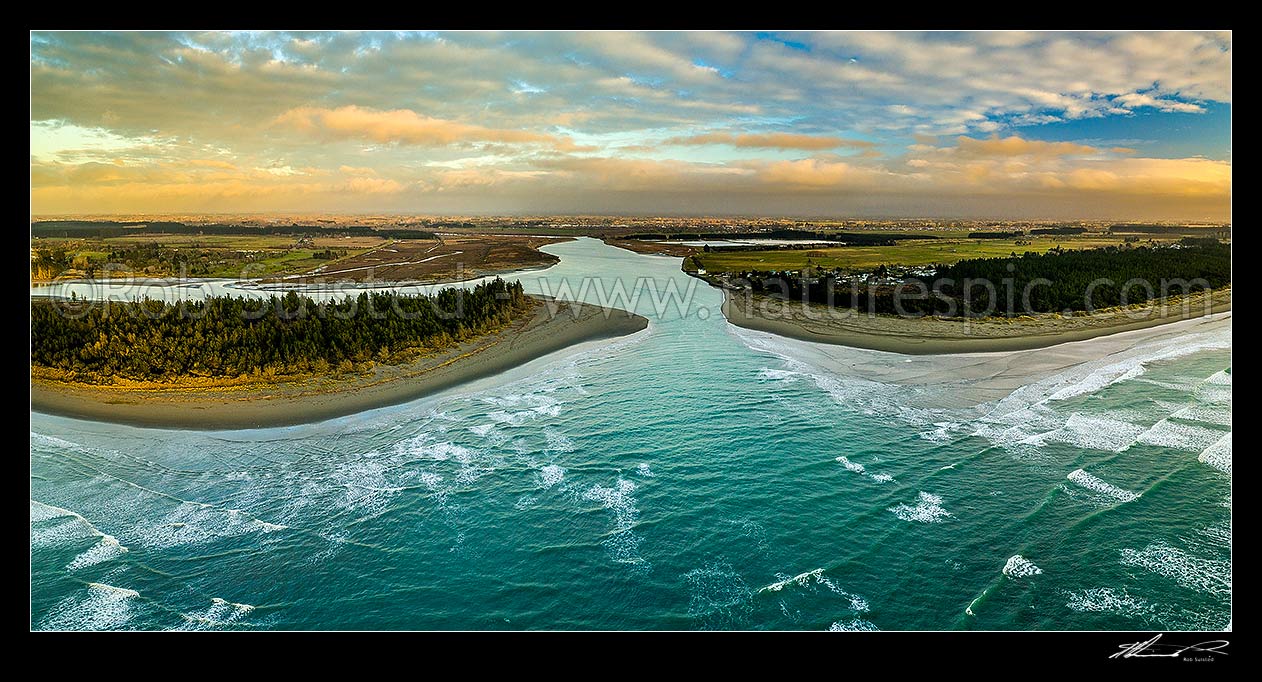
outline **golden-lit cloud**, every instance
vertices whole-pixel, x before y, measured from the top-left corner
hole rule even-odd
[[[495,143],[547,143],[555,145],[567,144],[555,136],[523,130],[490,128],[421,115],[412,110],[400,109],[384,111],[350,105],[332,109],[311,107],[300,107],[288,110],[276,117],[275,124],[305,133],[336,139],[362,139],[380,143],[392,143],[429,146],[442,146],[460,143],[490,142]]]
[[[857,169],[849,163],[816,159],[804,159],[795,161],[778,161],[761,166],[758,170],[758,176],[761,182],[769,185],[790,188],[855,188],[870,171]]]
[[[341,173],[347,175],[366,177],[372,177],[377,175],[377,171],[370,167],[358,166],[342,165],[337,169]]]
[[[259,32],[84,32],[31,33],[31,200],[34,213],[277,210],[535,213],[563,212],[736,213],[1228,220],[1230,213],[1231,34],[1207,32],[1060,33],[707,32],[597,33],[561,32]]]
[[[1031,155],[1036,156],[1077,156],[1099,154],[1100,150],[1091,146],[1065,141],[1052,142],[1024,139],[1015,135],[1003,138],[996,135],[986,139],[976,139],[963,136],[958,137],[956,150],[961,155],[986,157]]]
[[[865,140],[849,139],[833,136],[819,136],[802,134],[782,133],[738,134],[716,132],[669,138],[663,144],[680,146],[721,144],[739,148],[776,149],[793,150],[825,150],[843,147],[866,148],[874,147],[874,143]]]
[[[862,201],[911,201],[921,205],[967,199],[987,206],[991,200],[1021,197],[1023,203],[1080,212],[1082,205],[1141,207],[1155,205],[1166,211],[1178,206],[1210,215],[1225,215],[1230,206],[1231,163],[1200,158],[1166,159],[1101,156],[998,155],[991,157],[961,156],[946,152],[892,164],[826,154],[797,160],[746,159],[722,163],[553,154],[508,169],[492,164],[412,170],[394,169],[388,177],[349,165],[332,172],[300,167],[279,175],[266,168],[230,168],[173,162],[140,166],[93,162],[80,164],[32,163],[32,202],[50,212],[125,211],[127,206],[143,204],[155,211],[207,211],[218,202],[232,201],[252,210],[331,210],[337,206],[368,210],[435,204],[441,197],[475,197],[518,205],[544,197],[571,197],[632,195],[670,202],[671,198],[722,197],[729,203],[742,200],[787,207],[825,206]]]

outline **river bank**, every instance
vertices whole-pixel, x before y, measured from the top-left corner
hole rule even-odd
[[[930,316],[914,318],[889,315],[872,315],[847,309],[832,309],[816,305],[757,296],[725,289],[722,310],[728,322],[739,327],[807,341],[914,355],[971,353],[1028,350],[1142,329],[1231,310],[1231,290],[1226,288],[1205,294],[1194,294],[1169,304],[1155,303],[1134,308],[1117,308],[1079,315],[1042,314],[1011,319],[989,318],[978,320],[944,319]]]
[[[31,410],[70,417],[151,427],[206,430],[274,427],[313,422],[414,400],[482,377],[490,376],[584,341],[622,336],[642,330],[648,326],[648,319],[622,310],[552,301],[539,301],[533,314],[501,331],[462,344],[450,350],[402,365],[376,365],[371,372],[347,377],[321,377],[236,388],[129,388],[80,385],[31,380]]]

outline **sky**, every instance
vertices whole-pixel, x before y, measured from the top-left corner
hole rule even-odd
[[[1231,33],[1223,32],[1026,33],[1022,32],[296,32],[33,32],[30,37],[32,214],[303,212],[448,215],[545,214],[727,215],[1210,221],[1230,221],[1231,159]]]

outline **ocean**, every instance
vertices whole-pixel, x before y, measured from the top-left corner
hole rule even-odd
[[[585,344],[430,398],[310,425],[222,432],[143,429],[31,413],[31,629],[394,630],[955,630],[1229,629],[1231,620],[1231,319],[1154,337],[984,397],[950,370],[960,359],[817,347],[727,325],[719,311],[720,293],[679,271],[679,259],[638,255],[584,239],[544,247],[563,261],[548,270],[520,274],[528,292],[566,293],[599,302],[620,282],[652,324],[629,337]],[[197,287],[169,287],[164,295],[199,295]],[[583,291],[584,276],[602,278]]]

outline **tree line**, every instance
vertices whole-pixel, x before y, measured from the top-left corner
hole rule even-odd
[[[531,304],[520,283],[507,283],[498,278],[469,289],[446,288],[433,295],[407,295],[390,292],[368,292],[320,303],[291,291],[284,296],[256,299],[227,296],[173,303],[149,299],[125,302],[31,300],[31,365],[56,370],[64,380],[108,384],[114,377],[148,381],[167,381],[189,376],[223,378],[317,374],[354,369],[366,362],[400,362],[418,354],[443,349],[501,327],[527,312]]]
[[[752,271],[739,274],[754,292],[838,307],[889,314],[928,314],[962,316],[987,314],[1016,315],[1040,312],[1087,311],[1125,304],[1143,303],[1160,297],[1231,284],[1231,246],[1207,238],[1188,238],[1172,246],[1107,247],[1087,250],[1054,249],[1045,253],[1026,252],[1005,257],[967,259],[951,265],[938,265],[932,277],[909,276],[896,283],[883,282],[879,272],[872,278],[848,277],[836,272],[813,277],[795,276],[780,272]]]
[[[296,223],[285,225],[254,226],[230,224],[189,224],[171,221],[103,221],[81,220],[32,221],[31,234],[36,237],[84,238],[89,237],[107,238],[126,236],[165,234],[178,235],[263,236],[288,235],[304,235],[314,237],[337,235],[409,239],[436,239],[434,232],[408,228],[379,228],[363,225],[307,225]]]
[[[977,231],[969,232],[967,236],[970,239],[1009,239],[1024,236],[1024,232],[1020,230],[1014,231]]]
[[[895,246],[899,240],[909,240],[938,239],[937,235],[918,233],[896,233],[813,231],[793,229],[777,229],[765,231],[652,233],[627,234],[621,238],[644,241],[691,241],[765,239],[828,242],[843,242],[848,245],[859,246]]]

